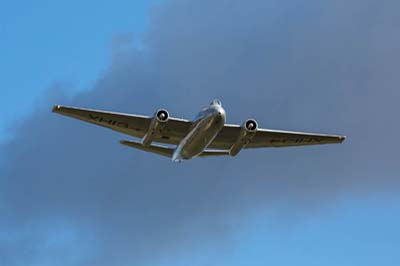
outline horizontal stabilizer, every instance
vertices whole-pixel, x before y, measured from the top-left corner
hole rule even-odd
[[[149,146],[145,146],[140,142],[135,141],[121,140],[120,143],[127,146],[142,150],[144,151],[153,153],[172,158],[172,157],[175,150],[176,149],[165,146],[153,144]],[[229,151],[227,150],[206,150],[200,154],[199,157],[217,156],[228,155],[229,155]]]
[[[218,156],[223,156],[230,155],[229,150],[206,150],[200,154],[199,157]]]
[[[145,151],[157,154],[171,158],[173,154],[175,149],[169,147],[158,145],[153,144],[148,146],[143,146],[142,143],[134,141],[122,140],[119,142],[124,145],[128,146]]]

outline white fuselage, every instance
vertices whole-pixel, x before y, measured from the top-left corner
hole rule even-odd
[[[173,155],[172,160],[177,161],[187,160],[195,157],[201,154],[215,138],[223,127],[225,123],[226,119],[225,111],[220,104],[211,104],[209,107],[201,111],[195,119],[192,127],[189,133],[181,140],[176,149]]]

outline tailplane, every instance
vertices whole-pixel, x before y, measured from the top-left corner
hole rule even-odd
[[[173,154],[175,149],[166,146],[158,145],[154,144],[147,146],[142,145],[142,143],[134,141],[122,140],[119,142],[124,145],[132,147],[138,149],[148,152],[154,153],[160,155],[171,158]]]
[[[142,143],[137,141],[121,140],[120,143],[127,146],[149,152],[153,153],[167,157],[172,158],[175,151],[175,148],[164,146],[162,145],[152,144],[148,146],[144,146]],[[229,155],[229,150],[205,150],[198,156],[201,157],[218,156],[222,156]]]

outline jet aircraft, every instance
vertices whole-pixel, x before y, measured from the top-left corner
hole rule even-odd
[[[105,127],[140,139],[142,140],[121,140],[121,144],[145,151],[168,157],[177,162],[197,157],[216,156],[224,155],[235,156],[243,149],[270,147],[282,147],[341,143],[345,140],[344,136],[286,131],[258,128],[257,120],[249,119],[241,125],[226,124],[226,113],[219,100],[213,100],[210,105],[201,110],[193,120],[189,120],[170,117],[168,111],[164,109],[157,110],[153,116],[144,116],[79,108],[57,105],[53,107],[53,112]]]

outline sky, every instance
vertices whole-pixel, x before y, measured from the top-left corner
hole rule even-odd
[[[163,1],[66,2],[40,1],[34,4],[8,3],[0,11],[0,68],[3,74],[0,80],[1,102],[0,199],[0,265],[267,265],[398,265],[400,261],[400,217],[398,141],[399,59],[400,37],[397,33],[400,20],[397,14],[400,4],[396,1],[358,0],[327,2],[308,0],[289,2],[281,1],[167,0]],[[348,135],[343,145],[244,151],[236,158],[209,158],[174,164],[164,158],[123,147],[117,142],[127,136],[52,114],[50,110],[54,103],[149,115],[162,106],[173,116],[190,118],[213,98],[219,98],[226,109],[229,123],[241,123],[250,117],[256,118],[261,127]]]
[[[0,108],[3,118],[0,124],[1,133],[0,140],[11,136],[6,129],[9,124],[29,114],[30,110],[35,109],[35,102],[40,100],[46,88],[60,84],[68,85],[68,94],[73,94],[79,91],[90,89],[97,78],[105,69],[110,59],[110,50],[114,41],[119,35],[137,37],[146,29],[147,21],[146,13],[150,5],[157,1],[137,1],[133,4],[128,1],[120,0],[111,5],[105,1],[55,1],[40,0],[35,2],[15,1],[4,4],[0,11],[0,32],[1,36],[0,49],[1,60],[0,65],[0,71],[8,74],[2,75],[0,83],[1,91]]]

